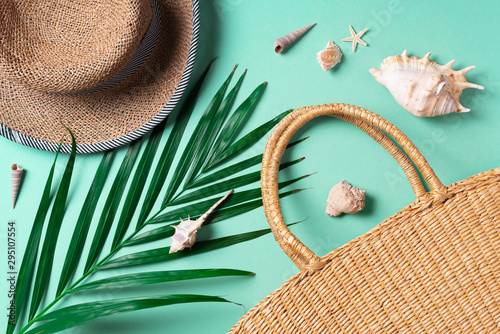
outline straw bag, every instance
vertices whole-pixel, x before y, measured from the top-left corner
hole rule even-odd
[[[342,104],[329,104],[298,109],[281,121],[273,131],[265,149],[262,170],[262,190],[265,213],[276,240],[301,271],[253,308],[231,329],[231,333],[500,333],[500,223],[500,167],[444,187],[425,159],[408,138],[393,125],[374,113],[354,106]],[[289,141],[295,132],[309,120],[322,115],[334,116],[357,126],[383,146],[398,162],[408,177],[416,197],[415,201],[365,234],[323,257],[318,257],[292,234],[284,223],[279,204],[277,180],[280,160]],[[409,158],[422,173],[431,190],[426,192],[417,172]],[[407,157],[384,133],[390,134],[406,153]]]

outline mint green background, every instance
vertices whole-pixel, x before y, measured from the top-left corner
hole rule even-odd
[[[480,172],[500,166],[500,96],[498,29],[499,3],[493,0],[477,2],[463,1],[443,2],[429,1],[312,1],[308,2],[274,1],[220,1],[201,2],[202,31],[194,77],[198,77],[210,58],[220,55],[205,83],[194,119],[199,116],[235,63],[241,64],[235,74],[240,75],[245,67],[249,69],[237,101],[241,102],[261,82],[268,80],[269,84],[244,133],[286,109],[332,102],[355,104],[379,114],[400,128],[420,149],[444,184],[455,182]],[[291,231],[321,257],[367,231],[414,200],[412,191],[397,163],[378,145],[356,128],[337,119],[320,118],[301,129],[296,137],[311,136],[308,140],[287,152],[285,160],[306,156],[306,161],[279,174],[282,180],[313,172],[318,173],[294,185],[310,188],[281,202],[287,223],[307,219]],[[153,265],[143,269],[158,270],[189,268],[235,268],[256,271],[256,277],[210,279],[154,286],[127,291],[107,291],[98,295],[91,294],[69,299],[69,303],[107,298],[175,293],[194,293],[219,295],[242,304],[245,308],[230,304],[197,304],[158,308],[113,317],[66,331],[70,333],[225,333],[247,311],[298,271],[281,250],[270,234],[256,240],[221,250],[172,262]],[[467,89],[460,102],[472,112],[428,119],[414,117],[399,106],[387,90],[376,82],[367,70],[379,66],[385,57],[399,54],[406,48],[410,55],[421,57],[431,50],[431,60],[444,64],[455,57],[455,70],[476,64],[476,69],[468,74],[469,81],[485,86],[485,91]],[[1,254],[5,254],[7,219],[15,219],[18,231],[18,261],[25,246],[41,193],[54,154],[22,146],[0,137]],[[64,258],[65,248],[86,193],[102,154],[77,157],[65,220],[57,250],[56,277]],[[367,191],[366,209],[359,214],[332,218],[324,214],[326,197],[331,186],[344,179]],[[250,231],[268,227],[261,208],[242,216],[202,229],[200,239]],[[331,38],[343,51],[342,63],[325,74],[316,62],[316,54]],[[318,24],[286,53],[277,55],[272,48],[276,38],[313,22]],[[28,170],[15,211],[11,209],[10,166],[16,162]],[[370,29],[363,38],[369,46],[359,45],[353,54],[351,44],[340,40],[349,36],[349,23],[358,32],[366,27]],[[8,303],[4,274],[0,274],[0,301],[4,313]],[[263,152],[265,140],[252,147],[247,156]],[[67,157],[63,156],[57,165],[56,178],[60,179]],[[0,256],[0,272],[6,272],[6,256]],[[112,171],[113,175],[125,150],[121,149]],[[0,326],[4,330],[6,317],[0,313]],[[56,281],[49,296],[53,295]],[[166,245],[167,241],[154,246]]]

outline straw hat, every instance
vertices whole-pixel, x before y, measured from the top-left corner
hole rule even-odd
[[[141,136],[165,119],[180,99],[187,85],[194,64],[199,30],[199,0],[48,0],[44,1],[26,0],[0,0],[0,135],[18,143],[45,150],[55,151],[64,136],[62,152],[70,152],[70,142],[64,127],[68,127],[76,136],[78,153],[89,153],[110,149],[127,143]]]

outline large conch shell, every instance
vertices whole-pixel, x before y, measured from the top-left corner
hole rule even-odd
[[[313,23],[288,34],[274,41],[274,49],[276,53],[280,53],[285,49],[298,38],[306,32],[316,24],[317,23]]]
[[[332,216],[338,216],[342,213],[356,213],[360,211],[364,208],[365,204],[365,191],[358,188],[350,185],[347,181],[343,180],[331,188],[328,196],[327,203],[326,214]]]
[[[389,90],[399,105],[415,116],[422,117],[432,117],[457,112],[466,112],[471,111],[458,103],[463,89],[468,88],[484,89],[484,87],[466,81],[466,73],[476,67],[471,66],[456,72],[452,68],[453,60],[444,65],[429,60],[430,52],[421,59],[414,56],[408,57],[406,49],[402,54],[384,59],[380,69],[374,68],[369,70],[377,81]]]
[[[337,45],[336,45],[330,40],[327,45],[325,49],[322,50],[317,53],[317,58],[320,65],[325,72],[329,70],[335,66],[335,65],[341,61],[342,54],[340,50]]]
[[[22,177],[23,173],[23,168],[20,168],[17,164],[13,164],[11,168],[12,170],[12,208],[14,208],[17,200],[18,195]]]
[[[172,240],[170,248],[169,253],[174,253],[187,247],[190,248],[192,247],[196,240],[197,235],[197,231],[208,217],[234,190],[230,190],[227,194],[218,201],[205,213],[196,220],[191,220],[188,215],[188,220],[182,220],[181,218],[181,223],[178,225],[171,225],[175,229],[175,233],[172,237]]]

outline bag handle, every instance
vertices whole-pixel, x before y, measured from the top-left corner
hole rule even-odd
[[[357,126],[385,148],[396,160],[404,171],[412,187],[417,199],[423,199],[427,194],[420,178],[412,163],[393,141],[382,132],[389,134],[404,150],[422,173],[432,192],[443,193],[445,188],[426,160],[410,140],[395,126],[378,115],[369,111],[355,106],[344,104],[326,104],[300,108],[287,115],[274,129],[266,145],[262,163],[261,182],[263,203],[266,217],[276,240],[285,252],[300,270],[307,269],[317,270],[324,265],[319,258],[296,237],[290,231],[284,221],[279,203],[278,180],[278,174],[280,162],[288,143],[297,130],[310,120],[317,117],[326,115],[339,118]]]

